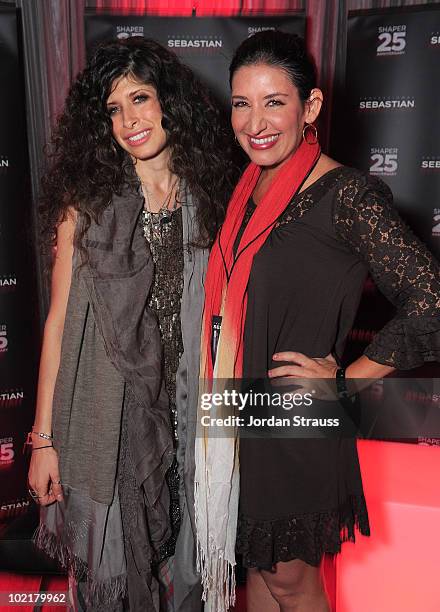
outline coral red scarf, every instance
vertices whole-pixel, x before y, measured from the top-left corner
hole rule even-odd
[[[279,217],[310,174],[320,155],[319,144],[309,144],[303,141],[291,158],[279,169],[252,216],[240,240],[236,255],[234,255],[234,245],[243,220],[248,201],[252,194],[262,169],[252,162],[245,171],[234,192],[227,211],[226,219],[211,252],[205,284],[206,295],[202,328],[200,382],[199,393],[221,391],[226,380],[241,378],[243,357],[243,336],[246,314],[248,282],[254,256],[264,243]],[[235,603],[235,584],[234,580],[235,546],[239,493],[238,432],[228,433],[224,436],[211,433],[209,426],[197,432],[195,448],[195,516],[197,540],[197,564],[201,575],[204,599],[210,612],[225,612]],[[214,315],[222,316],[221,328],[214,367],[211,354],[212,320]],[[199,400],[199,424],[202,414]]]
[[[211,353],[212,315],[222,315],[220,340],[217,353],[215,377],[220,378],[240,378],[242,371],[243,347],[243,334],[246,315],[247,296],[246,292],[253,259],[267,238],[277,220],[295,194],[301,187],[314,167],[320,155],[320,148],[318,144],[309,144],[303,141],[291,158],[282,166],[275,176],[252,216],[242,236],[235,257],[233,250],[235,241],[243,220],[248,201],[256,185],[262,169],[252,162],[244,172],[232,196],[224,223],[211,252],[205,284],[205,302],[202,332],[201,375],[207,379],[213,378],[214,372]]]

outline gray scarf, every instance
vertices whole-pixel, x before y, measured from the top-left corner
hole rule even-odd
[[[64,330],[60,364],[53,401],[53,424],[54,446],[59,454],[60,472],[65,501],[41,508],[40,525],[35,535],[36,544],[61,562],[78,579],[87,579],[88,604],[92,607],[109,606],[122,596],[126,588],[126,568],[117,483],[117,472],[122,410],[127,410],[130,442],[137,480],[142,489],[145,506],[145,523],[140,529],[145,535],[146,558],[151,559],[170,534],[169,515],[169,495],[164,476],[173,459],[173,445],[170,427],[168,401],[161,375],[162,350],[156,317],[146,306],[153,275],[153,262],[140,228],[139,217],[144,203],[136,187],[127,185],[121,195],[115,195],[103,214],[99,224],[92,222],[84,238],[87,257],[84,262],[76,251]],[[151,576],[150,567],[141,568],[148,580]],[[145,603],[145,611],[154,609],[152,600]]]

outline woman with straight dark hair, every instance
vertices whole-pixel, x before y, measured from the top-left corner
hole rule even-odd
[[[51,305],[44,333],[29,479],[30,493],[41,506],[41,520],[35,543],[67,567],[71,580],[74,609],[149,611],[160,610],[194,611],[200,608],[200,581],[192,566],[194,552],[192,527],[195,420],[203,282],[208,250],[223,217],[232,182],[227,142],[218,111],[191,71],[171,52],[152,40],[133,38],[100,46],[73,85],[55,131],[50,165],[44,177],[41,212],[45,245],[53,258]],[[174,597],[165,586],[174,579]],[[168,561],[174,555],[180,526],[174,565]]]
[[[346,384],[352,379],[377,379],[397,369],[410,369],[440,358],[440,276],[438,263],[399,217],[392,204],[392,193],[381,180],[340,164],[321,152],[315,123],[324,100],[316,84],[315,71],[301,38],[282,32],[266,31],[250,37],[239,46],[230,65],[232,96],[232,125],[236,138],[251,162],[244,172],[228,206],[227,215],[212,249],[208,266],[201,352],[201,377],[214,380],[259,379],[278,386],[282,379],[334,379],[341,398],[346,398]],[[344,541],[354,540],[356,529],[366,536],[370,532],[355,439],[339,437],[280,439],[240,437],[239,454],[237,437],[213,437],[206,427],[204,438],[196,439],[196,520],[199,562],[209,609],[224,612],[233,600],[233,572],[235,547],[248,571],[247,612],[328,612],[328,603],[319,578],[319,565],[325,553],[338,554]],[[344,367],[341,361],[345,342],[354,320],[367,272],[397,309],[395,317],[377,334],[362,356]],[[221,329],[216,352],[211,351],[213,327]]]

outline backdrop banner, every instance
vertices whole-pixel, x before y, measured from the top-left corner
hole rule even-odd
[[[175,52],[198,76],[209,88],[216,97],[226,108],[230,106],[229,75],[228,68],[235,48],[247,37],[261,30],[279,29],[305,36],[305,18],[303,13],[286,16],[274,17],[201,18],[195,17],[180,17],[176,18],[141,16],[125,16],[86,13],[85,22],[85,34],[88,56],[92,53],[97,44],[117,38],[123,39],[132,36],[142,36],[153,39]]]
[[[396,206],[402,216],[436,256],[440,257],[440,108],[438,101],[440,93],[439,69],[440,61],[440,7],[431,5],[376,11],[349,12],[345,89],[337,94],[335,107],[337,111],[332,131],[332,155],[341,162],[366,171],[384,180],[393,191]],[[366,284],[362,302],[347,351],[348,361],[358,356],[395,310],[377,290],[370,278]],[[440,377],[440,367],[434,363],[408,375]],[[420,438],[419,442],[437,443],[435,439]]]
[[[40,327],[35,269],[35,259],[27,139],[26,135],[23,78],[17,34],[17,15],[15,9],[0,7],[0,70],[3,85],[0,100],[0,314],[0,528],[1,532],[12,519],[26,512],[30,504],[27,492],[27,461],[22,451],[24,441],[33,421],[39,346]]]

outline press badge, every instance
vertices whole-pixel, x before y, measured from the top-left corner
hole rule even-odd
[[[220,334],[221,329],[222,317],[215,314],[212,318],[212,322],[211,345],[211,355],[213,367],[215,364],[217,350]]]

